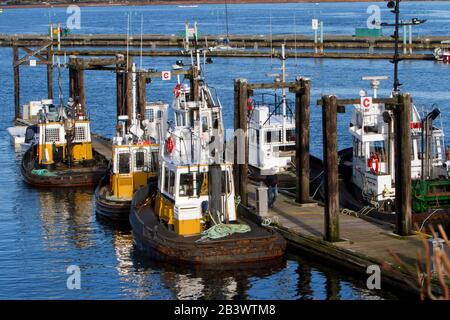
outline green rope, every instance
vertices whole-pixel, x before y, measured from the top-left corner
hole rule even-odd
[[[57,176],[57,174],[51,172],[46,169],[35,169],[31,171],[32,174],[41,176],[45,176],[50,177]]]
[[[221,223],[213,226],[210,228],[206,230],[201,233],[202,237],[197,241],[200,241],[209,239],[213,240],[223,238],[228,236],[234,233],[245,233],[251,231],[251,229],[248,225],[242,224],[225,224]]]

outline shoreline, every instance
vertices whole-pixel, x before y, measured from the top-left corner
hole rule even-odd
[[[176,6],[183,5],[192,6],[196,6],[214,4],[225,4],[225,0],[199,0],[193,1],[185,0],[187,1],[179,0],[171,1],[167,0],[142,2],[134,1],[126,1],[114,3],[100,2],[95,2],[77,3],[76,6],[83,7],[92,7],[127,6],[167,6],[171,5]],[[227,4],[274,4],[297,3],[343,3],[383,2],[380,0],[323,0],[319,1],[315,0],[228,0]],[[0,5],[0,8],[5,9],[19,9],[42,8],[52,7],[56,8],[61,7],[67,7],[71,5],[75,5],[74,3],[62,3],[50,4],[39,3],[35,4],[28,4]],[[411,1],[418,2],[424,0],[408,0]],[[439,0],[430,0],[434,2]]]

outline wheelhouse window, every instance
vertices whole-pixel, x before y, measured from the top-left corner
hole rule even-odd
[[[266,143],[270,143],[281,142],[281,131],[277,130],[278,131],[267,131],[266,133],[266,137],[265,141]]]
[[[130,169],[130,154],[128,153],[120,153],[118,156],[118,164],[119,174],[129,174],[131,170]]]
[[[168,193],[172,196],[176,195],[175,194],[175,175],[174,171],[169,170],[169,184]]]
[[[140,170],[145,170],[145,152],[143,151],[137,151],[135,154],[135,165],[136,169],[142,171]]]
[[[208,195],[208,173],[206,172],[200,172],[202,173],[197,173],[196,182],[197,185],[196,186],[197,193],[202,196],[207,195]]]
[[[156,172],[159,166],[158,151],[152,151],[151,153],[151,157],[149,165],[150,169],[152,172]]]
[[[202,132],[207,132],[208,130],[208,117],[206,116],[202,116],[201,119],[202,128]]]
[[[353,137],[353,152],[355,157],[358,158],[364,158],[363,145],[361,141]]]
[[[164,175],[163,180],[164,182],[163,187],[163,191],[165,192],[169,192],[169,170],[168,168],[164,168]]]
[[[194,189],[193,187],[194,177],[193,173],[183,173],[185,174],[180,174],[179,193],[180,196],[190,196],[188,197],[194,196]]]
[[[147,109],[146,112],[146,119],[150,122],[154,122],[154,110],[152,109]]]
[[[374,142],[370,142],[369,146],[370,150],[370,154],[376,154],[381,162],[385,162],[386,154],[385,149],[385,145],[384,141],[372,141]]]
[[[295,141],[296,139],[296,133],[295,129],[288,129],[290,130],[286,130],[286,140],[289,141]]]

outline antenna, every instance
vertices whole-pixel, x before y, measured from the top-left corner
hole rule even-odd
[[[296,17],[296,13],[294,10],[294,50],[295,64],[297,67],[297,32]]]
[[[126,56],[127,67],[128,69],[129,61],[129,46],[130,28],[130,15],[128,12],[127,17],[127,34],[126,45],[127,43]]]
[[[227,42],[229,37],[228,21],[228,11],[227,0],[225,0],[225,9],[226,25],[226,34]]]
[[[270,40],[271,56],[271,67],[272,69],[273,61],[273,56],[272,58],[273,52],[273,46],[272,29],[272,14],[270,11]]]
[[[379,87],[380,83],[380,80],[386,80],[389,78],[386,76],[366,76],[362,77],[362,80],[369,81],[371,81],[371,87],[373,91],[373,98],[377,98],[377,91]]]
[[[141,37],[140,41],[141,39],[140,48],[140,68],[138,69],[142,70],[142,63],[143,47],[143,14],[141,14]]]

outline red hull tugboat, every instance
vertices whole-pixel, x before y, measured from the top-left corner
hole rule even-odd
[[[107,168],[107,160],[92,149],[90,126],[90,121],[83,112],[80,105],[70,105],[65,108],[61,105],[58,109],[57,117],[47,115],[45,109],[40,113],[38,123],[27,128],[26,135],[27,142],[30,142],[31,146],[22,157],[21,170],[24,179],[27,183],[39,187],[66,187],[95,186],[105,173]]]
[[[128,222],[131,203],[133,194],[137,189],[153,180],[156,181],[158,163],[161,129],[165,121],[164,115],[169,105],[159,102],[147,103],[145,113],[147,114],[141,116],[143,120],[139,120],[136,114],[137,103],[136,100],[136,72],[134,64],[133,67],[133,109],[132,120],[128,121],[128,116],[119,116],[116,136],[112,140],[112,160],[111,167],[108,173],[100,182],[95,192],[96,206],[96,213],[101,217],[117,222]]]
[[[237,210],[232,170],[232,164],[223,160],[223,145],[224,130],[222,120],[222,105],[201,76],[191,78],[191,85],[177,83],[172,108],[174,119],[169,128],[162,148],[158,179],[158,184],[151,184],[138,190],[133,197],[130,219],[135,244],[138,249],[157,259],[196,265],[224,264],[265,261],[282,257],[286,247],[286,241],[278,233],[261,227],[237,216]],[[192,71],[193,75],[200,66],[200,50],[195,50]]]

